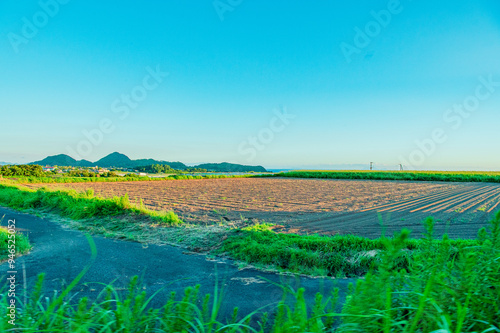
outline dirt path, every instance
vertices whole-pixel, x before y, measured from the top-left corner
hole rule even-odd
[[[77,298],[87,296],[93,299],[103,287],[97,283],[108,284],[116,279],[114,286],[123,289],[134,275],[141,275],[146,292],[150,295],[162,288],[167,288],[155,297],[152,305],[160,307],[164,304],[171,291],[175,291],[182,296],[185,287],[201,284],[202,295],[213,292],[216,281],[225,289],[222,311],[223,317],[231,316],[233,307],[238,306],[243,314],[247,314],[259,308],[280,301],[282,294],[280,288],[269,282],[289,284],[295,288],[301,286],[306,288],[306,298],[309,303],[313,302],[315,293],[323,290],[328,292],[334,287],[340,287],[342,301],[344,300],[348,285],[354,279],[317,279],[301,277],[287,277],[271,273],[265,273],[252,269],[238,270],[230,260],[208,261],[205,256],[185,254],[182,249],[169,246],[148,245],[132,242],[114,240],[101,237],[92,237],[97,247],[98,255],[96,261],[74,291],[78,293]],[[16,260],[17,270],[18,295],[22,296],[24,282],[30,289],[34,284],[39,273],[46,272],[45,293],[50,294],[55,290],[61,290],[61,286],[69,284],[82,270],[89,261],[91,252],[86,238],[81,232],[67,229],[55,222],[0,207],[0,217],[5,216],[1,225],[6,225],[9,219],[15,219],[18,230],[27,235],[34,247],[31,253]],[[9,264],[5,263],[0,266],[0,278],[5,282]],[[23,266],[26,272],[23,278]]]

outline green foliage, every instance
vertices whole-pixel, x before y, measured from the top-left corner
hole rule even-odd
[[[206,169],[198,168],[186,168],[182,170],[174,169],[168,165],[164,164],[152,164],[154,165],[140,166],[135,168],[136,171],[141,172],[156,174],[164,173],[179,174],[185,172],[207,172],[207,170]]]
[[[257,310],[245,316],[239,314],[238,308],[234,308],[232,318],[222,318],[220,311],[222,303],[222,294],[216,285],[213,298],[210,294],[199,296],[200,285],[186,288],[181,296],[173,291],[162,307],[156,309],[149,306],[156,293],[149,297],[142,291],[141,284],[137,276],[132,278],[126,292],[121,292],[112,285],[106,285],[92,303],[86,297],[76,300],[56,295],[49,297],[43,294],[44,274],[40,274],[36,284],[29,296],[29,302],[18,310],[15,329],[30,333],[39,332],[101,332],[105,333],[120,332],[136,333],[157,332],[202,332],[206,333],[219,332],[321,332],[332,328],[332,323],[327,314],[336,298],[323,299],[321,295],[317,295],[314,310],[308,313],[304,297],[304,289],[300,289],[296,292],[284,289],[284,298],[289,295],[296,301],[291,305],[281,301],[277,307],[278,315],[271,328],[267,313],[262,314]],[[14,327],[8,323],[7,311],[8,299],[6,293],[0,293],[0,331],[5,332]],[[16,303],[21,304],[22,300],[19,296]],[[69,294],[69,287],[62,294]],[[250,326],[252,319],[257,322]]]
[[[418,181],[438,181],[461,182],[500,182],[500,172],[469,172],[413,171],[292,171],[288,172],[284,172],[268,175],[261,175],[258,177],[280,177],[303,178],[339,179],[356,179],[379,180],[395,180]]]
[[[4,166],[0,166],[0,176],[9,177],[42,177],[48,174],[43,171],[42,166],[38,165],[16,165],[10,166],[6,165]]]
[[[479,233],[476,245],[463,247],[458,253],[453,249],[452,243],[445,235],[440,243],[432,240],[433,220],[426,220],[427,238],[423,240],[419,252],[414,255],[407,270],[400,270],[393,264],[404,247],[405,240],[409,232],[405,231],[389,244],[388,251],[384,252],[379,268],[370,272],[363,281],[359,279],[343,310],[343,322],[341,332],[460,332],[500,332],[500,212],[491,223],[489,234],[484,228]]]
[[[136,171],[141,172],[157,174],[162,173],[176,173],[180,172],[179,170],[175,170],[170,167],[169,165],[153,164],[154,165],[140,166],[135,168]]]
[[[89,178],[96,177],[118,177],[118,175],[114,172],[105,172],[101,173],[90,170],[85,169],[81,169],[79,170],[74,170],[70,171],[65,174],[65,177],[85,177]]]

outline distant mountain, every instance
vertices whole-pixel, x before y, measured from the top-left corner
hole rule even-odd
[[[90,167],[94,165],[92,162],[86,160],[82,160],[78,161],[67,155],[63,154],[58,154],[60,155],[55,155],[47,157],[45,159],[38,161],[30,163],[28,164],[36,164],[44,166],[64,166],[85,167]]]
[[[174,169],[183,170],[187,168],[187,166],[180,162],[176,162],[160,161],[152,159],[144,159],[132,160],[127,156],[118,152],[114,152],[101,159],[94,163],[94,165],[107,168],[114,167],[120,167],[133,168],[141,166],[146,166],[155,164],[168,165]]]
[[[13,163],[5,162],[0,162],[0,165],[13,165]]]
[[[84,167],[92,167],[97,166],[107,168],[115,167],[122,168],[130,168],[132,169],[141,166],[146,166],[155,164],[168,165],[173,169],[184,170],[188,168],[184,163],[178,162],[159,161],[152,159],[144,159],[132,160],[127,156],[118,152],[114,152],[102,158],[94,163],[86,160],[76,160],[68,155],[62,154],[47,157],[42,160],[33,162],[28,164],[36,164],[44,166],[61,166]],[[256,166],[258,167],[226,163],[221,163],[217,164],[202,164],[194,167],[205,169],[209,171],[226,172],[248,172],[252,171],[257,172],[266,172],[266,169],[260,166]]]
[[[46,165],[53,166],[76,166],[78,165],[78,161],[67,155],[63,154],[58,154],[60,155],[49,156],[42,160],[31,163],[29,164],[36,164],[44,166]]]
[[[226,163],[208,163],[202,164],[194,167],[197,168],[206,169],[207,171],[224,172],[252,172],[250,171],[257,172],[268,172],[265,168],[261,166],[249,166],[236,164]]]
[[[123,154],[116,152],[114,152],[102,158],[94,163],[96,166],[108,168],[111,167],[131,167],[133,164],[132,160],[127,156]]]

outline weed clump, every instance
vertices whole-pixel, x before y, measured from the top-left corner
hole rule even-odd
[[[28,238],[22,234],[17,232],[15,233],[9,232],[8,229],[1,227],[0,230],[0,263],[8,259],[14,258],[19,255],[27,253],[32,247],[30,243]]]
[[[380,265],[384,251],[388,250],[388,245],[395,238],[386,238],[370,239],[352,235],[339,235],[331,236],[284,234],[272,232],[272,224],[258,224],[232,232],[232,236],[225,240],[220,250],[221,253],[226,253],[233,258],[249,263],[264,266],[268,266],[275,269],[313,275],[337,277],[355,277],[364,276],[373,267]],[[398,269],[408,269],[413,256],[422,250],[425,245],[423,241],[406,237],[402,242],[403,246],[397,257],[393,258],[394,267]],[[464,247],[478,245],[477,240],[447,240],[451,247],[450,251],[456,253]],[[442,241],[433,240],[433,244],[439,245]]]

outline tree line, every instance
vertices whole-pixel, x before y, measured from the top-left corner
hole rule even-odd
[[[19,177],[23,176],[30,177],[39,177],[46,176],[48,173],[44,172],[42,166],[38,165],[16,165],[8,166],[10,165],[5,165],[0,167],[0,175],[6,177],[13,177],[17,176]]]
[[[169,165],[153,164],[154,165],[150,165],[137,167],[134,169],[139,172],[151,173],[155,174],[164,173],[172,173],[176,174],[186,172],[207,172],[207,170],[206,169],[198,168],[187,168],[184,170],[179,170],[171,168]]]

